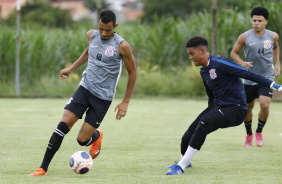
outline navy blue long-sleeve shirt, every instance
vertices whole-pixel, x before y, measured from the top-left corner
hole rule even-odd
[[[244,87],[242,83],[241,78],[251,80],[257,83],[262,86],[270,87],[272,81],[239,65],[231,59],[225,57],[219,56],[210,55],[210,59],[209,63],[207,67],[202,67],[200,71],[201,76],[202,76],[206,91],[209,98],[209,104],[214,100],[218,106],[222,107],[226,107],[235,106],[239,107],[243,109],[247,109],[245,93]]]

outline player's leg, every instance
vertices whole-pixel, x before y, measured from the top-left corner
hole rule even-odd
[[[269,114],[269,108],[273,92],[273,90],[268,88],[260,87],[258,93],[259,93],[259,97],[260,109],[258,116],[258,125],[256,131],[256,144],[258,147],[262,147],[263,144],[262,131],[267,121]]]
[[[64,111],[63,117],[61,121],[51,136],[48,145],[46,149],[42,163],[39,169],[29,175],[30,176],[39,176],[44,175],[46,174],[50,163],[55,154],[58,150],[60,147],[64,137],[70,130],[75,123],[79,118],[77,115],[66,109]]]
[[[222,108],[220,109],[216,108],[202,117],[192,137],[187,150],[185,154],[178,164],[183,170],[195,155],[201,148],[205,141],[207,135],[212,132],[218,129],[219,128],[225,128],[240,125],[243,121],[245,117],[247,112],[246,111],[236,107],[225,107],[227,108]]]
[[[247,108],[247,113],[246,117],[244,121],[245,128],[246,130],[246,135],[247,133],[245,143],[245,145],[243,146],[247,147],[251,147],[253,146],[252,141],[253,137],[252,130],[252,121],[253,113],[252,113],[255,103],[255,98],[252,102],[248,103],[247,104],[248,110]]]
[[[93,126],[86,122],[84,122],[79,132],[77,139],[78,143],[82,146],[90,146],[91,144],[90,153],[90,154],[93,160],[94,159],[99,155],[101,148],[101,143],[103,135],[103,132],[100,130],[98,129],[97,131],[98,125],[97,128],[93,127]]]
[[[252,141],[253,136],[252,131],[252,121],[253,113],[252,113],[255,103],[255,98],[258,98],[258,85],[244,85],[244,89],[245,89],[247,105],[248,109],[246,117],[244,121],[244,123],[246,130],[246,134],[245,147],[251,147],[253,146]]]
[[[181,155],[183,156],[185,153],[188,147],[188,145],[191,139],[192,135],[193,135],[196,128],[200,122],[200,119],[206,114],[210,112],[215,108],[215,104],[212,104],[208,106],[205,110],[200,113],[200,114],[192,123],[182,137],[181,142]]]
[[[211,112],[215,108],[217,108],[215,104],[216,103],[212,103],[197,117],[189,127],[187,131],[184,134],[182,138],[181,145],[181,158],[180,162],[177,163],[170,166],[164,167],[167,168],[172,168],[165,174],[170,175],[180,174],[184,173],[184,168],[187,167],[191,167],[191,163],[189,158],[192,158],[197,152],[197,150],[193,149],[192,150],[190,146],[188,146],[191,139],[194,134],[196,129],[201,121],[202,117]]]
[[[78,89],[70,99],[65,107],[64,113],[60,123],[59,123],[57,127],[51,136],[46,150],[44,156],[42,163],[39,169],[29,175],[30,176],[38,176],[45,175],[48,169],[50,163],[55,154],[58,150],[62,142],[65,135],[69,132],[72,127],[77,121],[80,117],[81,118],[87,107],[88,106],[82,105],[87,100],[83,94],[80,86]]]
[[[181,160],[186,152],[188,147],[188,145],[193,134],[200,121],[201,117],[207,113],[212,110],[212,106],[209,106],[196,118],[188,128],[182,137],[180,146],[181,150]],[[175,162],[176,163],[165,167],[166,168],[171,168],[179,163]],[[192,164],[190,163],[185,167],[192,167]]]
[[[77,138],[77,140],[80,145],[87,146],[91,145],[90,149],[89,153],[94,160],[100,153],[101,147],[101,143],[103,136],[103,132],[97,128],[101,125],[102,121],[106,114],[110,106],[112,101],[103,100],[87,92],[86,94],[89,100],[90,105],[86,113],[85,121],[81,128]]]
[[[66,109],[65,108],[64,113],[62,119],[53,133],[50,139],[42,162],[41,167],[42,168],[46,171],[48,170],[48,167],[53,157],[60,147],[64,137],[71,129],[74,124],[76,123],[79,118],[79,116],[78,116],[72,112]]]

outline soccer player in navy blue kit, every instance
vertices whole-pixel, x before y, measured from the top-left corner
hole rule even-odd
[[[282,87],[274,82],[239,65],[231,59],[225,57],[210,55],[208,51],[208,43],[205,38],[196,36],[190,39],[186,45],[189,58],[194,64],[196,66],[202,66],[200,71],[207,94],[209,98],[208,102],[208,106],[195,120],[184,134],[181,143],[181,151],[182,159],[177,163],[167,167],[171,168],[167,173],[167,175],[175,175],[184,173],[184,168],[191,166],[191,160],[201,148],[205,141],[207,135],[212,132],[220,128],[226,128],[240,125],[243,121],[247,113],[247,109],[245,93],[241,78],[243,78],[254,81],[263,86],[269,87],[275,90],[282,91]]]

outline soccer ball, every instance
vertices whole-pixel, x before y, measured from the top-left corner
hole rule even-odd
[[[70,166],[73,171],[78,174],[84,174],[88,172],[91,169],[93,162],[92,158],[87,152],[83,151],[76,151],[71,157],[69,163],[70,161]]]

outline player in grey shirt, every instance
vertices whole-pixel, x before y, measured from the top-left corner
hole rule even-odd
[[[126,115],[131,95],[133,91],[136,79],[136,74],[135,61],[130,45],[114,31],[117,26],[115,13],[110,10],[105,10],[101,12],[98,24],[98,30],[91,30],[87,32],[88,47],[76,61],[70,67],[61,70],[60,77],[64,79],[68,77],[75,69],[88,61],[88,65],[83,74],[83,77],[77,90],[69,100],[65,107],[62,119],[53,133],[48,144],[42,163],[39,169],[29,175],[30,176],[41,176],[46,174],[49,165],[53,157],[59,148],[65,135],[69,132],[78,119],[82,118],[83,114],[86,112],[85,120],[77,136],[77,142],[82,146],[90,146],[90,156],[94,159],[98,156],[100,152],[103,133],[101,130],[97,129],[100,125],[108,110],[114,97],[117,84],[122,68],[122,61],[124,62],[128,73],[128,80],[126,92],[122,102],[115,107],[115,112],[117,109],[116,120],[119,120]]]
[[[252,20],[252,25],[253,29],[247,31],[239,36],[237,41],[232,49],[231,54],[232,59],[242,66],[249,69],[254,72],[262,75],[272,80],[280,75],[279,49],[278,42],[278,34],[269,30],[265,29],[268,21],[268,10],[263,7],[257,7],[252,10],[251,14]],[[245,126],[247,134],[245,143],[245,147],[252,147],[252,120],[253,115],[252,111],[254,107],[255,103],[255,98],[259,98],[260,108],[258,116],[258,124],[255,135],[256,135],[256,145],[260,147],[263,145],[262,130],[268,118],[269,114],[269,107],[271,100],[273,92],[271,89],[260,86],[256,83],[248,80],[243,81],[245,90],[248,109],[247,115],[244,121]],[[240,58],[239,53],[242,49],[244,47],[245,61]],[[275,61],[275,68],[273,65],[273,57]]]

